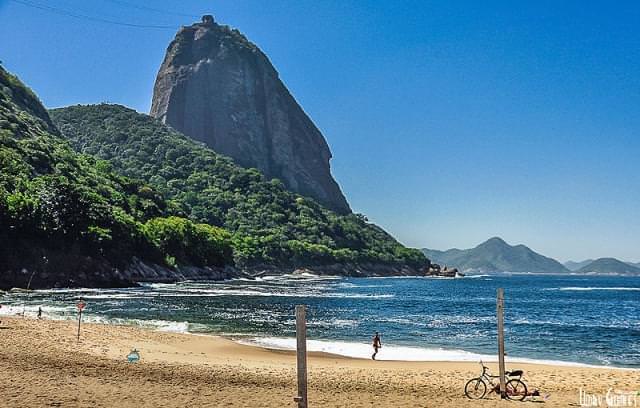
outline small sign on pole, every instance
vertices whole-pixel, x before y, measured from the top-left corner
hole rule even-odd
[[[498,351],[500,383],[500,394],[502,399],[506,398],[505,368],[504,353],[505,355],[504,344],[504,288],[497,288],[497,315],[498,337]]]
[[[297,305],[295,309],[296,315],[296,326],[297,348],[297,376],[298,394],[294,399],[298,404],[298,408],[308,408],[307,393],[307,370],[306,347],[306,309],[304,305]]]
[[[83,309],[86,307],[86,303],[81,299],[80,300],[76,305],[77,307],[79,312],[78,319],[77,341],[79,342],[80,336],[81,322]]]

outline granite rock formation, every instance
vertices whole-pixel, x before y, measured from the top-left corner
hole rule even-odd
[[[232,157],[240,166],[257,168],[269,178],[278,178],[292,191],[315,199],[322,204],[340,213],[351,212],[348,203],[330,172],[331,152],[323,136],[286,88],[266,55],[237,30],[217,24],[211,16],[204,16],[202,22],[181,28],[169,46],[155,82],[151,115],[190,137],[203,142],[217,152]]]

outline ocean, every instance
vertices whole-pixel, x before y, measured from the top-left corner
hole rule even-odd
[[[87,304],[83,317],[83,321],[133,325],[165,331],[223,335],[240,342],[272,348],[291,349],[295,347],[295,304],[308,305],[308,350],[323,351],[359,358],[371,358],[371,336],[376,330],[382,334],[383,347],[376,358],[382,360],[443,361],[497,361],[496,320],[496,288],[505,289],[505,334],[507,361],[640,368],[640,277],[603,276],[515,275],[481,275],[452,279],[424,278],[354,278],[324,277],[305,274],[214,282],[184,282],[173,284],[144,284],[140,287],[121,289],[69,289],[39,290],[28,293],[14,292],[0,294],[0,314],[11,315],[24,312],[32,318],[41,306],[44,317],[52,319],[77,319],[76,303],[81,296]]]

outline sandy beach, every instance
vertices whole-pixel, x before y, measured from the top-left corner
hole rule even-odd
[[[52,321],[2,317],[0,328],[0,406],[5,407],[219,407],[273,407],[296,406],[292,399],[296,392],[294,352],[276,351],[238,344],[226,338],[161,332],[125,326],[83,324],[81,342],[76,341],[76,323],[69,321]],[[610,387],[622,390],[640,390],[640,371],[599,368],[565,367],[514,363],[512,368],[525,369],[525,379],[530,389],[537,388],[551,397],[544,403],[499,401],[493,393],[481,401],[469,401],[462,390],[467,379],[478,375],[478,363],[374,361],[346,358],[318,353],[309,353],[309,406],[328,407],[488,407],[544,405],[550,407],[578,406],[580,386],[590,393],[605,394]],[[127,363],[126,356],[133,347],[140,351],[141,359],[139,363]],[[489,364],[493,371],[497,372],[496,364]]]

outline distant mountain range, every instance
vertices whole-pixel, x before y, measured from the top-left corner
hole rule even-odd
[[[482,273],[503,272],[559,273],[600,274],[640,275],[640,265],[611,258],[590,259],[582,261],[568,261],[564,265],[554,259],[542,255],[521,244],[513,246],[498,237],[494,237],[471,249],[451,249],[444,251],[423,248],[422,252],[434,263],[453,268],[457,268],[462,272]]]
[[[613,273],[618,274],[637,274],[640,272],[640,263],[624,262],[614,258],[600,258],[596,260],[589,259],[581,261],[569,261],[564,263],[564,266],[572,272],[585,273],[598,273],[609,274]],[[629,266],[633,267],[629,270]],[[635,271],[637,268],[639,271]]]
[[[564,266],[571,271],[577,271],[582,268],[586,266],[594,261],[593,259],[586,259],[588,260],[578,261],[568,261],[564,263]]]
[[[640,268],[628,263],[623,262],[614,258],[600,258],[584,266],[577,271],[577,273],[602,274],[612,274],[635,275],[640,275]]]
[[[496,272],[525,272],[548,273],[570,273],[569,269],[557,261],[539,254],[524,245],[510,245],[497,236],[471,249],[451,249],[444,251],[422,249],[423,253],[433,262],[451,267],[455,267],[464,272],[477,272],[481,273]]]

